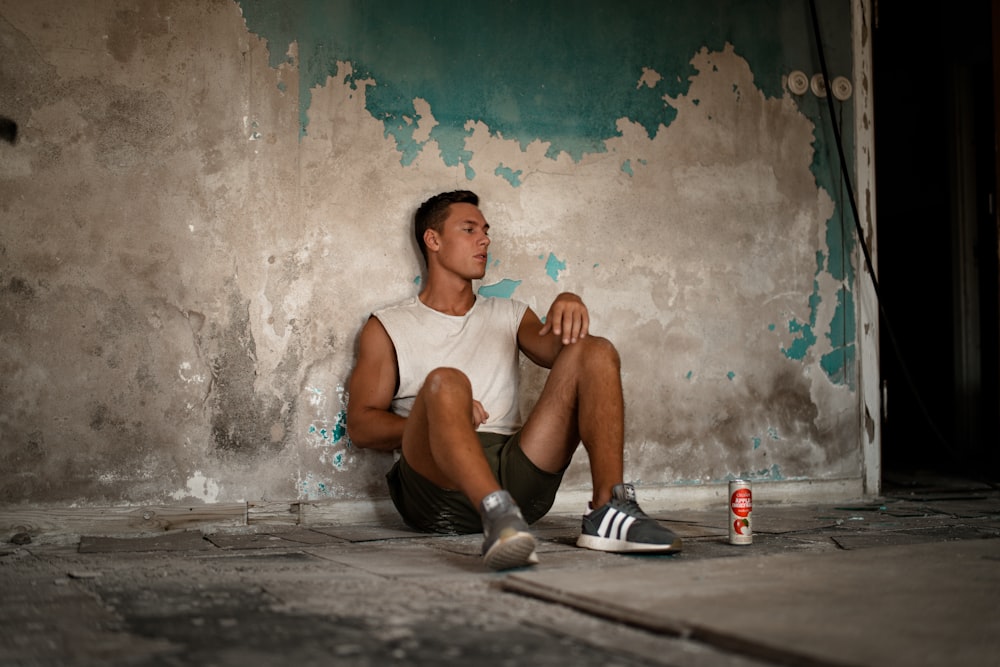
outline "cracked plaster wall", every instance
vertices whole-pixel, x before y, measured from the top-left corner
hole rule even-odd
[[[356,335],[370,310],[416,292],[421,272],[409,234],[410,215],[419,201],[441,189],[468,188],[478,191],[495,236],[485,288],[526,301],[542,315],[559,290],[577,291],[591,305],[594,332],[614,339],[622,353],[628,416],[626,459],[629,477],[647,485],[703,484],[743,475],[761,481],[853,478],[860,475],[851,242],[831,231],[844,216],[817,101],[794,98],[779,74],[755,75],[746,41],[677,52],[684,72],[656,71],[657,63],[635,63],[635,90],[647,91],[668,80],[679,92],[661,93],[664,121],[653,131],[625,115],[595,150],[552,152],[552,142],[510,139],[471,113],[464,121],[460,158],[448,160],[448,123],[425,98],[412,99],[412,114],[391,124],[373,115],[369,98],[384,83],[346,59],[319,66],[302,48],[309,40],[268,40],[250,3],[99,0],[75,4],[0,0],[0,113],[21,124],[17,145],[0,144],[0,503],[116,504],[311,498],[383,498],[388,455],[355,450],[346,439],[343,418]],[[282,22],[308,21],[317,3],[287,3]],[[565,487],[587,488],[586,463],[576,460]],[[545,374],[525,366],[528,402]],[[811,66],[808,52],[784,58]]]

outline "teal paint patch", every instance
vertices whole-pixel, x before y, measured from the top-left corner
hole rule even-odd
[[[492,297],[511,298],[514,292],[523,281],[517,280],[513,280],[504,278],[500,282],[489,285],[481,286],[478,290],[478,294],[485,297]]]
[[[755,450],[759,448],[761,444],[761,438],[759,437],[753,437],[752,440],[753,445],[753,449]]]
[[[728,373],[727,371],[726,377],[731,381],[735,378],[735,374],[733,371],[729,371]]]
[[[395,140],[397,149],[400,153],[400,164],[403,166],[409,166],[417,158],[426,142],[417,142],[413,140],[412,135],[416,127],[410,124],[404,124],[394,130],[386,128],[386,136],[392,136]]]
[[[854,270],[851,260],[855,247],[855,236],[850,230],[845,229],[846,223],[843,215],[836,215],[827,221],[827,229],[825,238],[829,254],[827,265],[827,270],[835,280],[853,283],[854,277]]]
[[[835,209],[826,223],[825,241],[828,254],[825,269],[833,279],[842,282],[842,289],[837,301],[851,302],[850,314],[835,315],[828,334],[835,349],[823,356],[819,363],[833,384],[846,384],[853,391],[856,385],[855,343],[857,335],[851,290],[855,282],[856,273],[853,264],[857,243],[852,209],[846,195],[833,125],[837,125],[841,130],[845,161],[849,166],[855,164],[855,148],[852,109],[847,105],[835,105],[835,117],[831,119],[827,100],[811,95],[796,97],[800,110],[815,123],[813,160],[810,167],[818,186],[827,192],[835,204]],[[823,37],[825,49],[846,58],[847,44],[826,33]],[[819,6],[820,24],[828,18],[848,13],[843,7],[827,7]]]
[[[422,276],[421,275],[417,275],[413,280],[414,285],[418,285],[420,284],[422,280]]]
[[[439,145],[441,151],[440,155],[444,164],[450,167],[468,163],[474,154],[465,149],[465,141],[472,136],[472,130],[464,127],[443,127],[439,125],[432,129],[431,136]]]
[[[337,421],[333,431],[332,441],[336,443],[340,442],[347,434],[346,425],[347,417],[346,410],[341,410],[338,414]]]
[[[825,256],[822,250],[817,250],[815,254],[815,259],[817,267],[815,274],[817,276],[821,274],[824,270]]]
[[[830,323],[830,331],[828,335],[831,345],[835,348],[843,347],[851,343],[853,339],[853,333],[856,327],[855,322],[855,310],[852,293],[843,287],[838,293],[838,302]]]
[[[558,282],[559,274],[562,271],[566,270],[566,262],[560,260],[552,253],[550,253],[546,262],[545,270],[548,276],[554,281]]]
[[[520,179],[523,172],[523,170],[519,170],[515,171],[511,168],[507,167],[501,163],[495,170],[494,174],[508,181],[512,187],[518,187],[522,184]]]
[[[301,495],[308,498],[330,497],[332,494],[326,483],[322,481],[316,481],[310,473],[305,479],[300,481],[299,486]]]
[[[335,422],[332,428],[328,428],[324,426],[318,426],[312,423],[308,428],[308,433],[317,437],[322,441],[324,445],[331,445],[339,443],[346,435],[346,410],[341,410],[338,414]]]
[[[686,375],[686,379],[691,380],[693,377],[693,371],[691,371],[689,370]]]
[[[856,328],[856,319],[853,293],[843,284],[837,294],[837,303],[826,335],[833,349],[821,357],[820,366],[833,383],[846,385],[854,391],[856,384],[856,352],[855,348]],[[810,319],[807,325],[796,320],[789,321],[789,332],[798,335],[789,348],[782,348],[782,352],[790,359],[802,360],[808,351],[818,340],[815,331],[817,325],[818,309],[822,300],[819,291],[819,281],[814,281],[813,292],[809,299]],[[830,265],[823,253],[819,250],[816,254],[817,267],[817,275]]]
[[[775,331],[776,327],[777,326],[773,323],[772,323],[768,325],[768,330],[771,331]]]
[[[820,295],[820,288],[818,280],[813,280],[813,291],[809,298],[810,318],[808,323],[801,323],[794,319],[789,322],[788,327],[790,333],[798,335],[789,348],[782,348],[782,352],[790,359],[803,360],[809,349],[816,343],[817,338],[814,332],[818,315],[818,309],[822,299]],[[816,251],[817,276],[823,271],[824,255],[821,251]]]
[[[853,371],[856,359],[855,354],[855,345],[851,345],[834,350],[822,356],[821,361],[821,366],[832,381],[839,384],[846,384],[853,389],[855,385],[854,380],[855,374]]]
[[[790,347],[782,348],[782,352],[790,359],[799,360],[803,360],[808,350],[818,340],[812,330],[812,326],[808,324],[803,324],[794,319],[789,322],[789,331],[794,334],[798,334],[798,336],[792,343]]]
[[[838,302],[831,320],[828,336],[833,350],[822,357],[820,362],[821,366],[832,381],[839,384],[846,384],[853,389],[856,383],[855,361],[856,362],[854,338],[856,327],[853,294],[844,287],[838,293]]]
[[[631,160],[627,158],[623,163],[621,167],[621,171],[625,173],[629,176],[634,176],[633,168],[632,167]]]
[[[636,0],[623,6],[596,0],[540,3],[529,0],[508,0],[502,3],[472,3],[456,0],[416,3],[400,0],[238,0],[248,30],[268,41],[270,65],[275,68],[289,61],[288,46],[296,41],[299,55],[300,137],[308,131],[311,90],[337,74],[337,61],[351,62],[356,72],[340,79],[355,87],[368,78],[377,82],[366,91],[367,109],[395,139],[406,164],[425,146],[413,140],[414,98],[426,99],[439,123],[430,134],[440,145],[443,159],[465,164],[468,179],[474,178],[462,140],[467,120],[483,121],[494,134],[518,141],[522,148],[535,139],[549,143],[549,157],[565,152],[578,162],[584,154],[604,152],[604,140],[618,135],[616,121],[623,116],[641,125],[651,137],[674,120],[677,112],[663,100],[685,94],[695,72],[689,61],[700,50],[720,51],[730,42],[754,70],[756,85],[770,98],[784,95],[782,77],[799,62],[812,62],[812,41],[808,6],[800,2],[747,3],[734,0],[694,4],[679,0]],[[850,72],[850,4],[844,0],[822,3],[821,21],[830,71]],[[646,66],[664,75],[654,86],[636,86]],[[481,38],[486,25],[491,39]]]

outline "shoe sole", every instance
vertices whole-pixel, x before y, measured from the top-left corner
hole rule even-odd
[[[682,550],[682,543],[679,537],[668,545],[647,543],[632,542],[621,540],[590,535],[581,534],[577,541],[577,546],[599,551],[618,553],[676,553]]]
[[[493,544],[483,557],[486,566],[494,570],[504,570],[536,564],[538,560],[535,550],[536,544],[534,537],[528,532],[519,532],[515,534],[500,540]]]

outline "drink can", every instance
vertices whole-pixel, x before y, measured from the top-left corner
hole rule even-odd
[[[729,544],[746,545],[752,544],[752,490],[750,481],[737,479],[729,481]]]

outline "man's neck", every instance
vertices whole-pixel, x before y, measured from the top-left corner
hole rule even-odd
[[[442,282],[429,277],[424,288],[418,296],[422,303],[432,309],[448,315],[464,315],[471,309],[475,302],[476,296],[473,290],[471,281],[463,280],[455,280]]]

